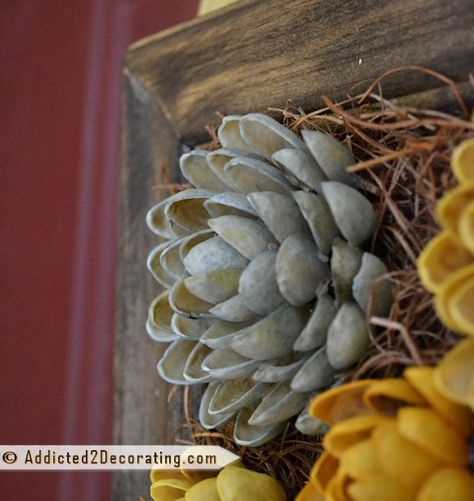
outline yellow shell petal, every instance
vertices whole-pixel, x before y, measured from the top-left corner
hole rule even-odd
[[[372,437],[373,445],[375,453],[382,475],[388,477],[406,490],[414,495],[419,488],[441,463],[440,461],[402,436],[398,431],[395,423],[387,423],[374,430]]]
[[[464,245],[470,252],[474,254],[474,202],[471,202],[466,206],[461,215],[460,220],[458,226],[459,233],[462,241]]]
[[[374,411],[365,405],[362,398],[364,391],[377,380],[360,380],[342,385],[321,393],[314,398],[309,407],[309,414],[313,417],[332,425],[354,416],[374,413]]]
[[[310,480],[319,492],[324,492],[326,489],[329,482],[337,473],[339,466],[339,460],[335,456],[331,455],[328,451],[324,451],[318,459],[313,467],[310,477]]]
[[[419,256],[417,263],[418,273],[423,284],[430,292],[437,292],[445,280],[451,276],[454,272],[474,261],[472,254],[463,246],[461,242],[455,235],[448,231],[443,231],[431,240]]]
[[[150,494],[151,498],[155,501],[175,501],[183,497],[183,493],[193,485],[192,481],[187,480],[173,479],[168,478],[166,479],[158,480],[151,485],[150,490]]]
[[[404,372],[404,376],[413,386],[429,403],[439,414],[443,418],[461,434],[466,436],[470,433],[472,417],[470,410],[466,407],[458,404],[445,397],[436,387],[434,379],[436,370],[431,367],[423,366],[425,367],[415,367],[407,368]],[[473,352],[472,365],[474,367],[474,354]]]
[[[357,443],[368,438],[371,434],[374,428],[388,422],[392,422],[395,418],[382,415],[364,415],[347,419],[332,427],[326,434],[323,439],[323,444],[327,451],[334,456],[340,458],[345,451]]]
[[[412,407],[406,407],[399,410],[396,422],[399,433],[405,438],[442,461],[455,466],[463,466],[467,464],[468,459],[467,448],[467,444],[463,437],[449,426],[435,411],[431,409]]]
[[[308,482],[299,493],[294,501],[325,501],[325,496],[316,488],[312,482]]]
[[[363,400],[366,405],[378,411],[383,412],[396,410],[401,405],[417,405],[426,406],[427,402],[408,382],[400,378],[388,378],[375,382],[367,388],[363,395]]]
[[[340,469],[349,476],[356,480],[364,480],[376,476],[380,476],[382,472],[380,466],[377,461],[374,445],[372,438],[370,438],[359,442],[348,449],[341,455],[341,464]]]
[[[468,473],[466,469],[450,468],[443,468],[434,473],[427,481],[418,494],[417,501],[472,501],[474,498],[474,477]]]
[[[221,471],[217,477],[217,488],[221,501],[240,501],[244,500],[261,501],[286,501],[287,497],[283,489],[277,481],[268,475],[254,472],[240,467],[228,466]]]
[[[171,479],[186,480],[187,478],[182,471],[178,470],[166,470],[157,468],[153,468],[150,473],[151,484],[159,480]]]
[[[413,497],[407,492],[403,490],[401,486],[389,479],[382,477],[377,477],[359,482],[354,482],[349,485],[347,489],[352,501],[413,501]]]
[[[328,501],[351,501],[351,499],[347,493],[347,488],[351,481],[351,479],[340,470],[339,471],[336,476],[333,477],[328,484],[325,494]]]
[[[446,193],[436,206],[436,214],[439,221],[444,228],[448,229],[458,235],[458,224],[462,213],[465,207],[470,203],[474,201],[474,181],[470,181],[459,185]]]
[[[190,488],[186,491],[185,498],[186,501],[221,501],[217,489],[216,478],[208,478],[210,479],[203,480],[195,484]]]
[[[457,178],[462,183],[466,183],[470,181],[474,181],[474,138],[463,141],[453,152],[451,163],[453,171]]]
[[[435,370],[434,379],[436,387],[445,397],[454,401],[460,404],[469,405],[474,412],[474,338],[469,338],[462,341],[452,350],[446,355]]]
[[[455,331],[460,333],[474,336],[474,309],[473,305],[474,297],[474,264],[462,268],[450,276],[441,286],[435,299],[435,308],[438,315],[441,320],[446,326]]]

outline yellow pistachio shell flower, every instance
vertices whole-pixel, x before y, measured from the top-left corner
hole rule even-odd
[[[450,351],[438,365],[434,372],[434,381],[437,388],[445,397],[459,404],[468,405],[474,412],[474,338],[470,338],[460,342],[454,349]]]
[[[462,183],[466,183],[470,181],[474,181],[474,138],[463,141],[454,151],[452,158],[452,168],[458,180]]]
[[[459,232],[458,227],[459,221],[462,214],[467,205],[474,201],[474,180],[461,184],[446,193],[436,206],[436,215],[438,220],[442,226],[456,234]]]
[[[472,501],[474,498],[474,479],[466,470],[455,468],[445,468],[437,471],[430,477],[418,494],[417,501]]]

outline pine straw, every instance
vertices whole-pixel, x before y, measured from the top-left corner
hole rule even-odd
[[[450,168],[450,158],[454,147],[466,138],[474,136],[474,128],[468,117],[467,108],[454,83],[446,77],[430,70],[418,67],[407,67],[394,70],[383,75],[372,84],[365,93],[336,104],[325,96],[326,107],[308,114],[289,103],[284,110],[269,110],[282,114],[284,124],[297,132],[303,128],[321,130],[343,141],[353,152],[357,162],[350,170],[359,174],[361,181],[360,188],[374,204],[378,216],[375,234],[367,249],[383,259],[390,271],[390,276],[396,286],[395,299],[389,318],[369,317],[372,344],[369,353],[354,369],[340,376],[345,380],[373,377],[380,378],[400,375],[406,366],[426,364],[433,365],[457,342],[457,336],[449,331],[437,320],[433,307],[432,296],[421,285],[416,269],[416,259],[426,244],[439,230],[434,215],[435,202],[456,183]],[[232,424],[216,432],[209,432],[201,428],[189,407],[189,391],[186,390],[186,426],[196,443],[221,445],[239,454],[247,466],[279,478],[292,500],[308,478],[312,464],[322,449],[320,437],[310,438],[299,434],[291,422],[283,434],[260,448],[241,448],[232,442]],[[461,118],[434,110],[426,110],[403,107],[383,97],[381,81],[392,74],[403,71],[420,71],[430,74],[450,87],[459,105]],[[206,147],[213,150],[218,145],[216,135],[210,130],[212,140]]]

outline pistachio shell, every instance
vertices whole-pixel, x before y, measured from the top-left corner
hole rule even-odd
[[[326,255],[330,252],[332,244],[336,236],[339,235],[339,230],[327,203],[322,196],[302,191],[294,191],[292,195],[309,226],[314,239],[318,247],[322,254]]]
[[[172,197],[168,198],[164,208],[164,214],[168,225],[176,231],[181,228],[180,234],[184,235],[201,230],[206,229],[209,216],[203,205],[206,200],[216,193],[213,191],[194,189],[189,189],[183,191]]]
[[[255,211],[248,202],[247,197],[244,193],[224,192],[213,196],[206,200],[204,206],[211,217],[214,218],[224,215],[235,215],[245,217],[252,217],[256,215]]]
[[[303,392],[312,391],[330,384],[334,381],[336,372],[329,362],[326,351],[326,347],[324,346],[316,351],[304,364],[293,378],[291,382],[291,388],[296,391]]]
[[[408,382],[400,378],[387,378],[372,383],[372,385],[365,390],[363,397],[364,403],[369,407],[381,412],[385,412],[396,411],[400,405],[405,405],[426,406],[427,402]]]
[[[398,431],[395,423],[388,423],[378,427],[373,433],[373,443],[375,456],[383,474],[401,486],[415,497],[416,493],[424,482],[440,465],[440,461],[405,438]]]
[[[316,296],[317,290],[319,286],[329,279],[329,270],[327,265],[317,257],[317,249],[309,237],[301,233],[290,235],[281,245],[277,255],[275,265],[277,282],[281,293],[289,303],[296,306],[300,306],[307,303]]]
[[[457,186],[446,193],[436,206],[436,214],[439,221],[443,227],[452,231],[453,233],[458,234],[458,224],[462,213],[467,205],[474,201],[474,181],[470,181]]]
[[[337,309],[332,298],[327,294],[319,297],[315,307],[308,322],[298,337],[294,344],[293,349],[297,351],[307,351],[312,350],[321,346],[326,342],[327,334],[329,327],[333,320],[337,312]]]
[[[439,317],[444,324],[453,330],[460,333],[474,336],[474,310],[473,306],[474,290],[474,263],[460,269],[444,281],[435,299],[435,308]]]
[[[356,480],[364,480],[382,474],[375,452],[373,440],[369,438],[370,439],[363,440],[353,445],[348,449],[344,453],[341,457],[341,462],[340,469],[347,475]],[[400,471],[404,470],[400,467]]]
[[[205,274],[191,276],[184,279],[185,287],[190,293],[204,301],[215,304],[225,301],[236,294],[238,290],[239,279],[242,272],[242,269],[226,269],[211,271]]]
[[[417,501],[472,501],[474,490],[474,478],[466,469],[454,468],[442,468],[434,472],[432,476],[428,479],[419,492],[417,497]]]
[[[209,239],[193,247],[185,256],[183,260],[186,270],[192,275],[198,275],[221,269],[238,268],[243,268],[250,262],[221,238],[217,236]]]
[[[190,384],[197,383],[202,383],[209,382],[212,378],[207,371],[203,370],[202,365],[203,361],[208,357],[212,350],[207,346],[199,342],[197,342],[188,357],[183,373],[184,377]]]
[[[246,151],[237,149],[221,148],[210,152],[209,151],[207,158],[208,164],[212,171],[227,185],[229,189],[233,190],[235,189],[232,182],[225,172],[225,165],[232,159],[236,157],[241,157],[246,156],[257,157],[248,151]]]
[[[471,253],[474,254],[474,202],[470,202],[465,208],[461,216],[459,221],[458,228],[459,234],[465,247],[470,250]]]
[[[306,322],[306,315],[304,310],[287,305],[280,307],[261,320],[242,330],[236,334],[231,343],[232,348],[237,352],[246,357],[257,360],[267,360],[279,357],[291,353],[294,341]]]
[[[185,269],[180,257],[179,252],[180,247],[182,243],[182,239],[176,239],[178,240],[171,241],[162,251],[160,255],[160,263],[162,268],[168,276],[172,277],[175,281],[183,277],[185,273]]]
[[[420,278],[424,286],[433,293],[438,292],[445,280],[455,272],[474,261],[474,259],[470,252],[462,246],[461,242],[449,231],[443,231],[430,241],[418,258],[417,267]]]
[[[190,480],[184,475],[183,471],[179,470],[165,470],[158,467],[153,467],[150,473],[150,479],[152,483],[153,483],[159,480],[171,479],[186,480]]]
[[[307,482],[299,493],[295,499],[295,501],[325,501],[325,495],[318,490],[316,488],[312,482]]]
[[[256,256],[242,273],[239,280],[238,291],[246,306],[251,310],[259,314],[264,315],[269,313],[286,301],[280,293],[276,279],[276,273],[275,269],[276,255],[276,251],[264,251]]]
[[[302,433],[311,436],[315,436],[323,434],[328,431],[328,426],[318,419],[311,417],[306,407],[299,415],[295,423],[295,428]]]
[[[449,352],[445,356],[440,362],[435,370],[434,379],[435,384],[438,390],[447,398],[462,405],[470,406],[471,410],[474,411],[474,338],[468,338],[459,343]]]
[[[336,238],[332,246],[331,263],[331,273],[333,280],[333,284],[334,290],[338,304],[342,304],[343,302],[353,300],[352,291],[352,286],[353,280],[357,273],[361,265],[362,253],[359,248],[355,248],[340,238]]]
[[[157,369],[162,379],[173,384],[190,384],[188,380],[184,377],[184,370],[188,359],[196,344],[195,342],[183,339],[178,339],[169,346],[158,363]]]
[[[189,252],[196,246],[201,243],[215,236],[215,234],[211,229],[206,229],[193,233],[192,235],[185,237],[181,239],[181,244],[179,248],[179,256],[184,265],[184,261]]]
[[[271,165],[258,159],[246,157],[236,157],[227,163],[224,170],[236,190],[244,193],[248,193],[260,191],[271,191],[285,194],[292,190],[291,185],[282,173],[278,169]]]
[[[428,401],[432,408],[436,410],[442,418],[446,420],[457,431],[466,437],[470,434],[472,417],[471,411],[467,407],[451,401],[438,391],[434,381],[436,369],[425,366],[420,367],[412,367],[405,369],[404,376],[417,391]],[[474,368],[474,353],[471,362]]]
[[[335,369],[344,369],[356,362],[365,354],[369,346],[370,342],[365,316],[361,309],[355,303],[344,303],[338,311],[328,330],[327,345],[327,353],[329,361]]]
[[[266,226],[280,243],[284,241],[287,237],[295,233],[304,232],[309,233],[309,228],[294,200],[289,196],[267,191],[261,191],[259,192],[251,193],[247,196],[250,203]]]
[[[191,481],[183,479],[182,480],[176,479],[164,479],[153,483],[150,488],[150,495],[154,501],[176,501],[180,499],[183,495],[185,491],[193,485]]]
[[[199,414],[199,423],[206,429],[213,429],[222,426],[231,420],[235,414],[234,412],[226,413],[217,413],[211,415],[208,411],[210,402],[221,382],[217,381],[211,381],[208,385],[200,401]]]
[[[312,417],[317,418],[331,425],[341,422],[349,418],[360,415],[368,415],[376,413],[363,402],[363,395],[367,388],[371,386],[375,380],[360,380],[337,386],[318,395],[313,399],[309,406],[309,413]]]
[[[252,414],[248,421],[251,426],[266,426],[283,422],[300,412],[306,404],[308,395],[304,393],[297,392],[292,390],[287,382],[281,382],[274,386],[270,392],[266,394],[261,402]]]
[[[361,415],[346,419],[333,426],[326,434],[323,440],[323,444],[327,451],[334,456],[340,458],[348,449],[362,440],[368,439],[376,428],[386,423],[394,422],[395,418],[379,414],[377,415]]]
[[[458,466],[465,466],[468,460],[467,451],[467,445],[464,438],[443,421],[435,411],[431,409],[415,407],[405,407],[398,410],[397,425],[397,430],[402,436],[433,456],[438,459],[451,465]]]
[[[191,340],[199,340],[207,329],[208,329],[216,322],[214,319],[206,318],[195,319],[184,317],[175,313],[174,313],[171,320],[171,330],[180,337]]]
[[[185,501],[221,501],[220,497],[217,490],[217,482],[216,478],[208,478],[197,483],[190,487],[186,492],[185,497]]]
[[[299,137],[284,126],[267,115],[256,113],[253,113],[243,116],[240,122],[240,130],[242,138],[256,151],[260,153],[269,160],[275,152],[284,148],[291,147],[302,149],[306,148],[304,143]]]
[[[268,475],[248,470],[247,469],[231,465],[224,468],[217,476],[217,488],[221,501],[238,501],[242,500],[255,501],[288,501],[283,489],[276,480]]]
[[[261,398],[268,389],[269,385],[265,383],[258,383],[249,378],[240,378],[237,379],[221,382],[216,389],[210,401],[208,410],[211,415],[228,413],[237,411],[252,404]]]
[[[173,277],[169,276],[165,271],[161,265],[160,260],[160,256],[164,249],[171,243],[167,241],[160,244],[151,250],[147,258],[147,267],[155,279],[163,286],[167,288],[171,287],[175,281]]]
[[[413,499],[413,497],[399,485],[386,477],[373,477],[371,478],[351,483],[347,488],[347,490],[351,500],[356,501],[377,501],[381,500],[386,501],[408,501]]]
[[[355,163],[355,161],[351,151],[339,141],[332,137],[324,133],[318,131],[302,130],[302,136],[311,153],[322,170],[331,181],[339,181],[348,184],[355,184],[356,177],[354,174],[347,172],[346,168]]]
[[[240,121],[242,117],[237,115],[230,115],[224,117],[217,131],[218,138],[222,146],[227,149],[238,149],[246,151],[252,150],[242,137],[240,131]]]
[[[375,227],[376,218],[375,213],[370,202],[360,193],[355,189],[345,184],[337,182],[322,182],[322,190],[328,204],[337,226],[345,238],[351,245],[358,246],[368,239],[372,234]]]
[[[451,162],[452,168],[456,176],[461,183],[467,183],[474,180],[474,138],[465,140],[455,148],[452,155]]]
[[[219,349],[211,351],[202,363],[202,369],[213,378],[222,380],[239,378],[251,375],[258,366],[258,362],[244,357],[229,348]]]
[[[309,154],[305,150],[290,148],[285,148],[275,152],[272,156],[272,161],[286,173],[292,176],[309,188],[317,192],[321,192],[321,182],[327,180],[326,176],[319,166]]]
[[[221,216],[221,217],[210,219],[208,224],[218,235],[243,256],[248,259],[252,259],[265,250],[267,250],[268,246],[274,242],[274,238],[262,222],[238,216]]]
[[[175,312],[186,317],[195,318],[207,317],[212,316],[209,310],[213,305],[210,303],[204,301],[190,293],[186,286],[184,278],[176,282],[169,292],[169,304]]]
[[[340,464],[338,459],[326,451],[324,450],[316,462],[311,472],[310,480],[320,492],[325,492],[330,481],[337,473]]]
[[[353,501],[347,494],[347,486],[353,481],[346,475],[345,475],[343,470],[339,469],[336,475],[330,479],[327,486],[326,493],[328,499],[334,500],[349,501]]]
[[[209,166],[207,160],[207,152],[205,151],[196,149],[188,153],[182,154],[179,159],[179,163],[180,169],[183,175],[194,187],[202,189],[218,191],[223,191],[227,190],[227,186],[214,172]]]
[[[165,207],[169,202],[170,198],[177,197],[175,196],[167,198],[163,200],[151,207],[148,211],[146,215],[146,223],[149,229],[155,234],[163,237],[167,239],[172,239],[176,237],[176,235],[173,230],[168,224],[167,220],[166,220],[164,211]]]
[[[168,291],[164,290],[150,305],[148,311],[148,316],[146,324],[146,329],[148,334],[153,340],[161,342],[170,342],[178,339],[178,336],[174,333],[170,324],[173,313],[168,302]]]
[[[258,315],[247,307],[242,297],[238,294],[229,299],[212,307],[209,312],[217,318],[231,322],[242,322],[257,319]]]
[[[306,360],[308,358],[305,357],[297,359],[296,361],[290,361],[286,363],[277,364],[276,362],[260,363],[258,368],[252,376],[254,380],[264,382],[274,383],[288,380],[293,377]]]
[[[275,425],[273,424],[266,426],[253,426],[248,424],[248,420],[253,411],[251,408],[246,408],[239,411],[234,428],[234,442],[241,446],[248,447],[257,447],[267,442],[282,432],[284,427],[283,423]]]
[[[230,322],[223,320],[216,320],[205,332],[199,340],[214,349],[218,349],[229,348],[232,340],[235,334],[242,329],[249,326],[254,321],[240,322]]]

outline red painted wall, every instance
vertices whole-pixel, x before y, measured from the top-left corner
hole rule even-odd
[[[0,444],[110,443],[112,426],[112,372],[116,238],[120,81],[121,61],[126,47],[133,41],[195,16],[198,0],[147,0],[5,0],[0,18],[0,118],[0,274]],[[110,496],[109,475],[84,473],[0,473],[0,498],[42,500],[107,500]]]

